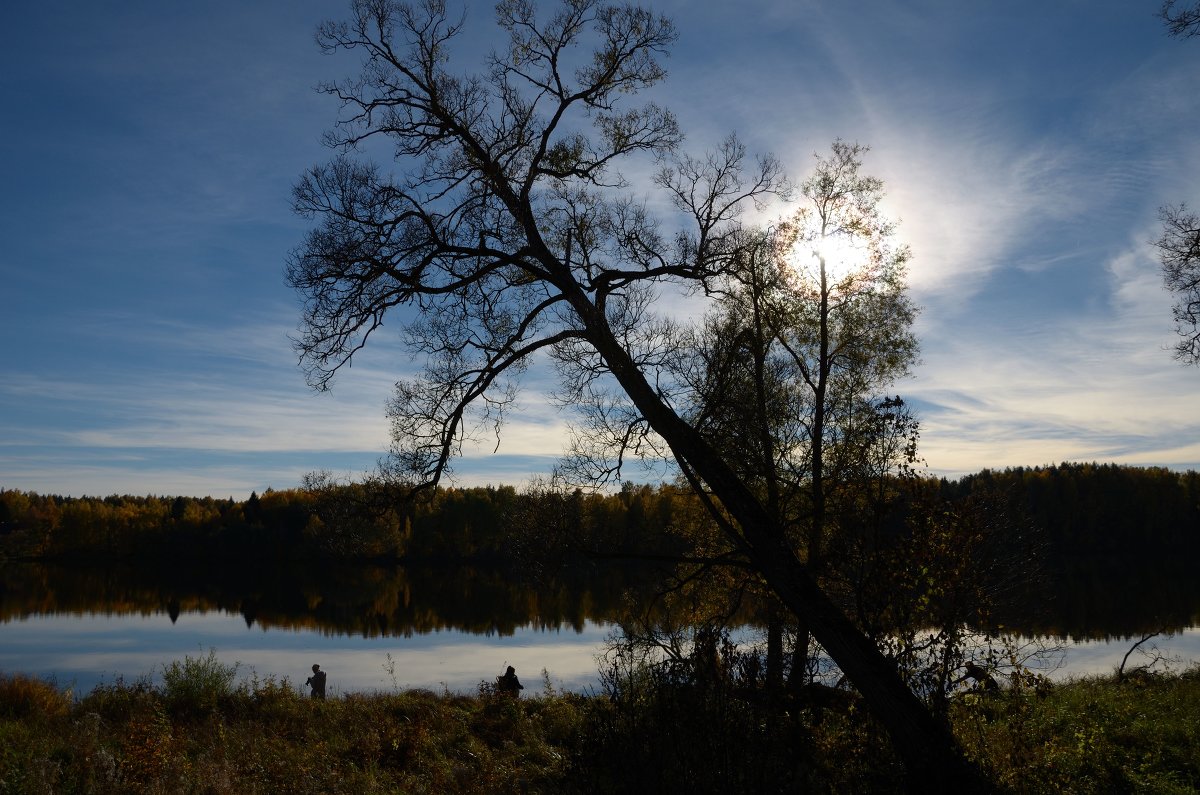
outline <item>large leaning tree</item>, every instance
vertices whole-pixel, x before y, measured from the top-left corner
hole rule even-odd
[[[425,362],[420,377],[400,382],[389,410],[393,425],[392,465],[415,483],[437,483],[466,437],[484,427],[498,427],[515,399],[515,380],[537,356],[553,357],[563,378],[563,398],[613,383],[610,400],[590,407],[622,430],[612,441],[628,451],[659,445],[687,476],[719,500],[729,540],[788,610],[801,618],[884,725],[916,789],[972,792],[988,785],[964,759],[947,727],[931,716],[890,663],[822,590],[759,493],[672,400],[666,327],[653,313],[656,297],[675,291],[701,298],[735,266],[753,236],[738,222],[743,208],[781,189],[783,174],[771,158],[748,164],[742,147],[732,139],[701,159],[678,154],[682,136],[673,114],[652,103],[634,104],[633,96],[666,77],[661,61],[677,36],[670,21],[636,6],[565,0],[547,15],[530,0],[502,0],[495,9],[504,40],[477,74],[457,75],[448,64],[463,53],[460,15],[449,13],[441,0],[409,5],[389,0],[355,0],[350,21],[322,24],[316,38],[325,51],[355,50],[364,56],[360,76],[323,87],[342,103],[343,113],[327,137],[339,156],[305,174],[294,188],[295,208],[316,224],[290,258],[286,274],[306,301],[298,347],[313,386],[324,389],[388,317],[407,317],[406,345]],[[662,164],[656,180],[678,212],[670,218],[653,216],[631,193],[617,166],[654,163]],[[378,139],[394,161],[388,168],[366,161],[363,152]]]

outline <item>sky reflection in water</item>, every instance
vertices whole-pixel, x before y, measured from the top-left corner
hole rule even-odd
[[[287,678],[299,689],[315,661],[328,671],[330,694],[421,688],[473,693],[481,680],[490,680],[513,664],[530,694],[541,692],[543,668],[556,690],[588,691],[598,688],[598,659],[612,625],[588,621],[583,631],[522,628],[509,635],[476,635],[452,629],[408,636],[375,637],[249,626],[238,613],[184,612],[173,625],[166,613],[135,615],[73,614],[41,615],[0,624],[0,672],[19,672],[55,678],[59,684],[84,694],[99,683],[112,683],[119,677],[128,682],[150,674],[157,682],[165,663],[188,656],[204,656],[211,647],[223,663],[239,663],[239,678]],[[1048,672],[1055,678],[1112,673],[1136,639],[1069,643],[1064,666]],[[1157,638],[1143,645],[1148,652],[1152,645],[1173,658],[1178,669],[1200,659],[1200,628],[1193,628],[1173,636]],[[1127,665],[1132,668],[1148,660],[1135,651]],[[394,678],[388,673],[389,654],[393,663]]]
[[[54,676],[59,684],[85,693],[99,683],[151,675],[157,680],[165,663],[188,656],[204,656],[211,647],[223,663],[240,662],[239,677],[286,677],[296,686],[301,685],[315,662],[329,673],[329,694],[419,688],[473,693],[481,680],[491,680],[513,664],[529,692],[541,691],[543,668],[555,688],[582,691],[597,686],[597,656],[609,631],[608,625],[588,621],[583,631],[522,628],[509,635],[474,635],[452,629],[408,636],[374,637],[248,626],[241,615],[216,612],[184,612],[173,625],[167,613],[136,615],[41,615],[0,624],[0,672]],[[387,670],[389,653],[394,664],[394,680]]]

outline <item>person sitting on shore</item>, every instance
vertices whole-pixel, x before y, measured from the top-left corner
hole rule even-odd
[[[508,666],[506,672],[503,676],[497,678],[497,691],[502,694],[515,698],[519,698],[519,691],[524,689],[517,677],[513,666]]]

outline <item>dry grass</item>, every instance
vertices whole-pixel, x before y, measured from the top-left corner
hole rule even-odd
[[[230,687],[217,668],[192,666],[193,680],[168,692],[143,680],[102,686],[78,700],[51,683],[20,676],[0,676],[0,792],[185,793],[526,793],[629,792],[651,784],[661,792],[873,791],[896,778],[896,766],[870,722],[855,712],[769,714],[743,702],[683,691],[650,694],[625,702],[548,692],[518,701],[482,690],[476,697],[414,690],[311,701],[286,680],[252,678],[248,683]],[[1200,792],[1200,671],[1176,676],[1147,676],[1125,680],[1094,679],[961,697],[951,710],[955,729],[970,754],[1009,792]]]

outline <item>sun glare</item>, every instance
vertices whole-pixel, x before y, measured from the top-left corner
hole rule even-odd
[[[786,257],[787,262],[797,274],[805,274],[804,278],[811,278],[815,281],[819,280],[822,257],[824,261],[827,282],[830,288],[835,288],[851,274],[862,268],[868,255],[867,248],[864,243],[850,235],[839,234],[805,242],[797,242]]]
[[[859,269],[866,254],[865,248],[853,236],[844,234],[828,235],[815,241],[811,248],[812,266],[815,272],[819,273],[820,259],[824,259],[827,280],[832,285],[839,283],[849,274]]]

